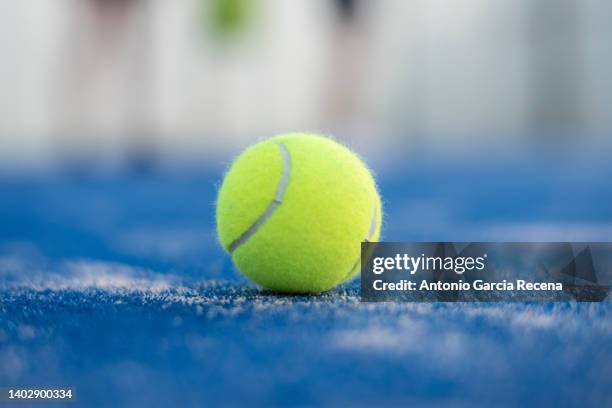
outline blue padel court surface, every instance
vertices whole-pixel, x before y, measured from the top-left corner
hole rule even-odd
[[[0,180],[0,386],[37,387],[63,386],[76,388],[77,406],[139,407],[174,406],[327,406],[331,407],[412,406],[461,407],[488,406],[612,406],[612,325],[610,300],[600,304],[562,303],[360,303],[358,279],[321,296],[283,296],[260,290],[234,270],[230,258],[219,248],[214,227],[214,203],[223,168],[152,171],[56,171],[43,174],[3,175]],[[422,158],[389,171],[375,166],[385,209],[383,239],[390,241],[612,241],[612,168],[607,162],[551,155],[447,162]]]

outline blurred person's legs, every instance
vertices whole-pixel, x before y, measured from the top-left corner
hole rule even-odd
[[[335,0],[332,4],[333,19],[329,52],[327,80],[323,81],[324,90],[323,95],[324,123],[334,131],[347,132],[351,134],[362,133],[360,117],[360,103],[363,96],[364,83],[368,74],[369,49],[368,28],[370,8],[375,6],[360,0]]]
[[[149,153],[152,148],[154,133],[152,126],[151,101],[150,93],[152,85],[150,54],[150,6],[146,0],[88,0],[84,1],[73,1],[68,29],[66,33],[60,71],[60,80],[57,105],[59,120],[56,145],[61,154],[77,160],[100,159],[120,160],[125,152],[139,156],[144,152]]]

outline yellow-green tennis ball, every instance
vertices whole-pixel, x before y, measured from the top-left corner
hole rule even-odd
[[[220,243],[230,253],[237,268],[256,283],[275,291],[299,293],[316,293],[328,290],[356,275],[360,266],[360,242],[365,241],[378,241],[381,223],[381,202],[374,179],[365,164],[347,148],[328,138],[316,135],[295,133],[277,136],[252,146],[236,159],[226,175],[218,194],[216,217]]]

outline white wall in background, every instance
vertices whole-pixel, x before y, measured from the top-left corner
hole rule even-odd
[[[0,161],[24,157],[35,161],[71,149],[106,156],[121,156],[125,150],[147,147],[161,152],[202,154],[233,151],[249,142],[280,131],[309,130],[334,133],[354,144],[384,140],[409,142],[447,148],[480,140],[493,144],[525,140],[523,136],[546,129],[546,121],[533,122],[533,56],[538,53],[530,0],[506,1],[383,0],[365,3],[367,13],[354,28],[335,26],[330,0],[254,0],[253,20],[243,42],[225,48],[208,36],[199,19],[202,0],[142,1],[128,28],[100,57],[92,47],[96,42],[91,11],[82,0],[24,0],[0,2]],[[576,53],[584,67],[578,87],[584,116],[580,126],[593,145],[602,144],[612,131],[612,41],[612,3],[602,0],[588,0],[581,3],[580,41],[585,45]]]

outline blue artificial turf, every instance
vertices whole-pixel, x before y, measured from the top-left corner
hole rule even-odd
[[[221,168],[139,174],[130,172],[4,176],[0,181],[0,386],[74,386],[80,406],[142,407],[149,406],[436,406],[612,406],[612,324],[610,303],[365,304],[360,302],[357,281],[320,296],[280,296],[257,289],[233,270],[230,259],[218,247],[214,231],[214,201]],[[606,163],[575,163],[571,166],[552,166],[549,160],[516,160],[437,164],[416,161],[378,176],[386,209],[385,239],[399,241],[426,240],[612,240],[612,189],[606,176],[611,170]]]

